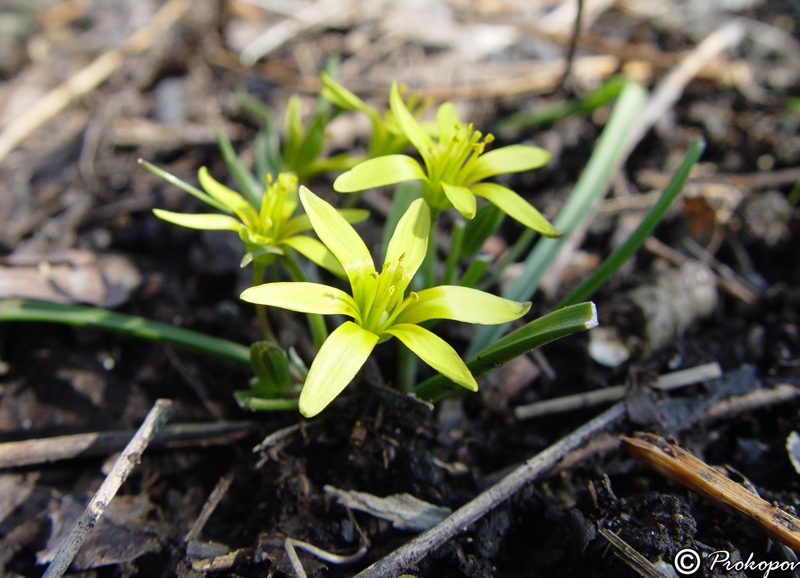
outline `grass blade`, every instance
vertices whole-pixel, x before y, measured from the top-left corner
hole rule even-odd
[[[621,159],[628,135],[634,127],[647,98],[647,90],[633,82],[629,82],[622,91],[609,120],[586,167],[569,198],[552,224],[564,234],[559,238],[541,238],[526,259],[523,271],[511,287],[502,296],[506,298],[519,301],[529,301],[536,291],[540,280],[574,230],[591,210],[594,201],[606,190]],[[468,354],[472,354],[490,344],[507,330],[508,323],[484,328],[478,333],[468,349]]]
[[[669,207],[680,192],[685,181],[692,167],[700,158],[705,148],[705,142],[699,138],[690,148],[677,171],[657,202],[648,213],[643,221],[621,246],[616,249],[583,283],[559,303],[556,308],[564,307],[590,298],[601,285],[612,275],[632,256],[661,220]]]
[[[483,349],[467,361],[467,366],[475,377],[485,374],[496,367],[545,344],[575,332],[587,330],[597,326],[597,313],[594,303],[586,302],[556,310],[527,324],[504,337],[492,345]],[[411,391],[418,397],[433,402],[437,401],[448,395],[453,391],[462,389],[442,375],[437,375],[421,383]]]
[[[138,317],[80,305],[70,305],[23,299],[1,299],[0,304],[0,321],[25,321],[57,323],[105,330],[163,343],[167,343],[250,368],[250,347],[197,332]]]

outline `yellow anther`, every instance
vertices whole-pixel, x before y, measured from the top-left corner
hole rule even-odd
[[[487,145],[488,144],[492,143],[495,139],[494,135],[488,132],[484,139],[484,141]]]
[[[395,291],[395,286],[393,285],[391,285],[388,289],[387,291],[389,296],[392,296]]]
[[[401,263],[405,257],[406,255],[405,251],[404,253],[402,253],[398,259],[398,263]]]

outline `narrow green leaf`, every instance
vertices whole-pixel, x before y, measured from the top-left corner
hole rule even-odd
[[[215,134],[219,148],[228,167],[243,195],[254,209],[258,211],[260,207],[262,197],[264,193],[264,186],[258,182],[251,172],[242,164],[235,152],[232,144],[225,134],[219,128],[215,128]]]
[[[490,203],[484,203],[477,209],[475,217],[467,222],[464,233],[464,238],[461,249],[462,256],[466,258],[472,256],[479,251],[489,237],[495,233],[505,219],[506,214],[498,207],[494,204]]]
[[[492,345],[483,349],[468,360],[467,367],[476,377],[484,374],[498,366],[552,341],[579,331],[583,331],[597,326],[597,315],[594,303],[589,302],[575,305],[554,311],[529,323],[504,337]],[[434,402],[446,396],[454,390],[444,377],[436,376],[418,385],[412,391],[417,397]]]
[[[573,231],[590,212],[596,198],[607,190],[613,175],[620,163],[628,135],[633,129],[647,98],[647,91],[635,82],[629,82],[621,94],[586,166],[567,201],[554,221],[554,226],[564,234],[560,238],[541,238],[525,260],[523,271],[511,287],[505,292],[504,297],[517,301],[530,300],[538,288],[541,278]],[[468,353],[474,353],[491,343],[507,330],[507,325],[482,328],[468,348]]]
[[[653,231],[679,193],[692,168],[700,158],[705,148],[705,142],[699,138],[690,148],[680,166],[656,203],[651,209],[641,223],[622,245],[617,248],[583,283],[560,302],[555,308],[564,307],[590,298],[605,281],[610,277],[630,258]]]
[[[467,270],[461,278],[460,285],[466,287],[475,287],[478,283],[485,272],[489,264],[492,260],[492,257],[488,255],[478,255],[473,258],[468,267]]]
[[[282,411],[297,410],[298,406],[298,400],[294,399],[271,399],[260,397],[256,391],[235,391],[234,396],[240,407],[254,411]]]
[[[160,168],[145,160],[140,158],[137,162],[149,171],[181,189],[202,201],[228,214],[232,213],[231,209],[205,192],[189,184],[168,172]]]
[[[462,248],[464,239],[465,223],[462,219],[457,219],[454,223],[452,228],[450,242],[450,247],[446,257],[444,274],[442,278],[442,285],[451,285],[455,283],[458,271],[458,263],[461,258]]]
[[[154,341],[167,343],[230,362],[249,367],[249,347],[237,343],[155,321],[101,309],[77,305],[69,305],[22,299],[0,299],[0,321],[23,321],[56,323],[105,330]]]

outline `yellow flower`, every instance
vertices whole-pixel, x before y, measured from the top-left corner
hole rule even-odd
[[[397,338],[429,365],[456,383],[474,391],[478,389],[476,381],[455,350],[443,340],[418,324],[431,319],[446,319],[485,324],[503,323],[519,318],[528,311],[531,303],[518,303],[473,289],[455,286],[441,286],[405,294],[410,282],[425,257],[431,222],[430,211],[421,198],[413,202],[399,222],[387,248],[386,261],[378,272],[367,247],[356,232],[334,208],[302,186],[299,196],[316,233],[342,266],[350,283],[352,295],[334,287],[311,283],[269,283],[247,289],[240,297],[246,301],[308,313],[345,315],[352,318],[332,332],[319,351],[311,366],[299,400],[300,412],[309,418],[324,409],[353,379],[376,345],[393,337]]]
[[[396,83],[392,83],[390,104],[394,117],[406,136],[422,157],[424,168],[413,158],[399,154],[388,155],[364,161],[338,177],[333,185],[336,191],[345,193],[412,180],[423,181],[425,201],[435,213],[454,206],[465,218],[472,219],[476,212],[476,195],[484,198],[521,223],[545,236],[558,237],[561,233],[550,224],[545,217],[514,191],[498,184],[483,182],[487,178],[503,173],[524,171],[540,167],[546,163],[550,155],[541,148],[523,145],[511,145],[484,153],[485,146],[493,141],[493,135],[484,136],[471,125],[464,125],[457,116],[454,105],[448,101],[439,106],[436,119],[438,137],[435,141],[423,128],[405,106]]]

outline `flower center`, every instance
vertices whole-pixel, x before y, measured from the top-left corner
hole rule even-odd
[[[266,178],[267,185],[263,196],[259,213],[258,227],[255,232],[259,235],[270,238],[277,239],[284,224],[291,216],[296,206],[296,200],[290,197],[296,196],[297,184],[297,178],[289,173],[280,173],[276,182],[269,173]]]
[[[397,263],[385,262],[380,273],[374,272],[370,274],[361,311],[361,325],[366,330],[379,335],[392,324],[403,309],[418,298],[417,294],[412,291],[407,299],[402,299],[405,291],[404,271],[402,265],[404,254],[398,258]]]
[[[450,138],[444,140],[440,139],[434,149],[430,178],[430,189],[426,198],[430,205],[441,209],[450,207],[441,185],[442,181],[457,186],[469,185],[464,180],[464,176],[468,174],[472,166],[484,151],[486,145],[494,141],[494,136],[490,134],[483,135],[480,131],[474,130],[472,122],[464,127],[460,123],[455,125],[455,130]]]

